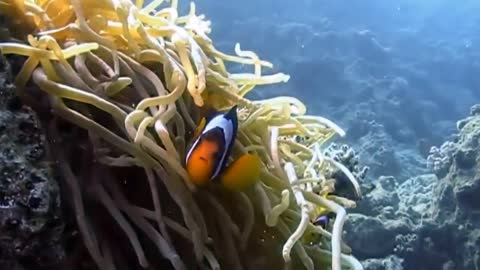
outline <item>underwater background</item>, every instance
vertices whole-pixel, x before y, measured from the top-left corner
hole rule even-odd
[[[480,83],[480,5],[479,1],[424,0],[374,1],[324,0],[278,1],[258,0],[230,1],[198,0],[198,8],[210,15],[212,22],[212,36],[224,51],[232,51],[236,41],[241,40],[242,48],[249,48],[271,61],[275,68],[292,76],[288,83],[263,87],[252,94],[264,98],[279,95],[292,95],[304,101],[310,113],[326,116],[345,128],[347,135],[343,141],[351,145],[360,156],[360,162],[370,168],[363,184],[373,185],[355,209],[350,209],[346,228],[346,242],[352,246],[355,256],[363,261],[365,269],[380,270],[427,270],[480,269],[480,104]]]
[[[343,237],[365,270],[480,270],[480,35],[480,2],[471,0],[460,1],[446,0],[393,0],[304,0],[294,1],[254,0],[195,0],[198,15],[205,13],[213,28],[210,36],[220,51],[232,54],[238,41],[243,49],[255,51],[260,57],[274,63],[272,72],[282,72],[291,75],[288,83],[260,86],[247,96],[252,99],[262,99],[284,95],[293,96],[304,102],[310,114],[323,116],[333,121],[346,131],[346,137],[334,140],[338,147],[346,143],[353,149],[361,167],[369,167],[365,178],[359,179],[364,195],[355,208],[349,209]],[[78,233],[70,227],[74,220],[63,221],[59,191],[49,163],[38,162],[45,154],[44,131],[31,109],[23,107],[13,95],[10,82],[5,79],[11,75],[2,59],[0,63],[0,170],[0,269],[52,269],[35,267],[65,257],[65,239],[78,237]],[[232,73],[251,71],[251,66],[232,65],[229,69]],[[179,14],[188,13],[189,2],[179,1]],[[10,207],[9,201],[19,201],[24,208]],[[341,193],[343,183],[348,197],[349,183],[345,181],[337,187]],[[78,258],[85,258],[87,251],[74,251]],[[21,69],[11,60],[13,73]],[[63,231],[75,232],[66,236]],[[249,256],[240,259],[248,262]]]

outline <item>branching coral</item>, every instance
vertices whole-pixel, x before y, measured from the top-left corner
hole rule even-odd
[[[329,195],[335,188],[335,180],[325,172],[340,170],[352,183],[359,198],[361,194],[355,176],[341,163],[325,155],[321,148],[336,134],[344,135],[343,130],[325,118],[307,115],[304,104],[292,96],[253,101],[244,97],[257,85],[286,82],[290,77],[282,73],[267,75],[262,74],[262,67],[272,67],[271,63],[261,60],[254,52],[241,50],[239,44],[235,47],[236,57],[217,50],[208,36],[210,25],[203,15],[197,15],[194,3],[186,16],[178,16],[176,0],[169,3],[157,0],[146,5],[140,0],[133,3],[126,0],[65,0],[7,1],[1,0],[0,11],[31,31],[27,37],[20,36],[26,43],[13,42],[0,44],[3,54],[16,54],[28,57],[16,78],[17,93],[24,98],[30,96],[29,81],[44,92],[55,115],[89,132],[82,137],[75,137],[74,145],[61,134],[59,118],[47,119],[52,155],[56,160],[71,198],[78,226],[86,247],[98,267],[102,269],[133,269],[137,266],[162,265],[164,258],[173,269],[197,267],[213,269],[226,268],[238,269],[249,268],[241,256],[267,257],[270,264],[276,263],[278,254],[270,255],[268,248],[258,249],[258,243],[272,227],[274,245],[283,245],[282,254],[286,264],[301,264],[307,269],[318,269],[331,264],[331,269],[362,269],[361,265],[350,254],[350,249],[340,240],[347,208],[355,205],[354,201]],[[206,104],[220,110],[239,104],[240,126],[232,157],[236,158],[247,151],[258,153],[263,162],[260,182],[250,189],[233,194],[215,187],[198,189],[190,181],[182,163],[192,133],[199,118],[199,107]],[[137,264],[129,260],[132,255],[112,243],[102,226],[104,220],[95,217],[91,204],[101,204],[132,248]],[[311,223],[318,215],[330,212],[336,213],[332,232]],[[255,66],[253,73],[232,74],[227,71],[225,61]],[[150,247],[154,247],[161,256],[155,256]],[[188,260],[189,253],[190,249],[195,260]],[[257,254],[249,253],[256,246]],[[140,189],[142,194],[131,195]],[[173,241],[179,235],[182,241]]]

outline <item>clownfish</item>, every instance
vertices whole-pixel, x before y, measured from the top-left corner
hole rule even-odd
[[[191,181],[198,186],[203,186],[210,182],[218,182],[228,189],[236,191],[245,189],[253,184],[259,179],[262,163],[260,159],[257,155],[249,153],[243,155],[227,166],[228,161],[236,138],[238,128],[237,105],[224,113],[212,112],[206,117],[202,118],[195,132],[193,139],[193,143],[187,152],[185,160],[185,166]]]

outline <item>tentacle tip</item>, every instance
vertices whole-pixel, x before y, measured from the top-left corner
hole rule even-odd
[[[285,263],[288,264],[291,262],[290,252],[290,248],[289,250],[284,250],[283,253],[283,258]]]

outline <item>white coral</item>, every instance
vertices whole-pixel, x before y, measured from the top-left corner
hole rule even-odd
[[[442,175],[446,171],[447,171],[452,163],[452,159],[456,148],[456,144],[451,141],[446,141],[439,148],[435,146],[431,147],[430,154],[427,158],[427,167],[433,171],[437,176]]]

